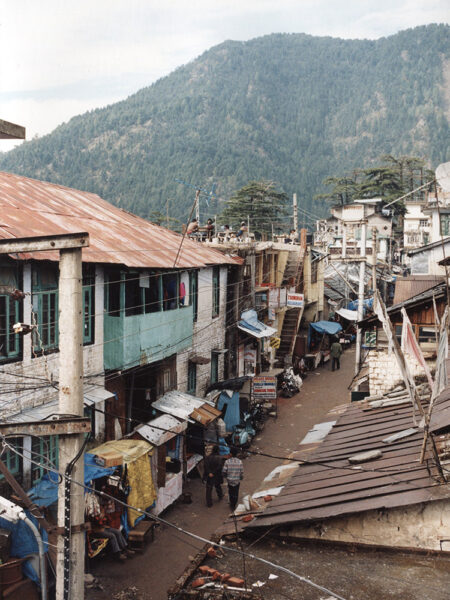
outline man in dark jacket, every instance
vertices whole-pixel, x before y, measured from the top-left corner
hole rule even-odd
[[[336,338],[335,339],[330,349],[330,354],[332,358],[332,371],[336,370],[335,369],[335,368],[340,369],[340,358],[342,354],[343,351],[342,346]]]
[[[205,462],[204,464],[205,468],[204,477],[206,484],[206,503],[208,507],[212,507],[212,490],[214,486],[220,501],[223,497],[223,493],[221,485],[222,483],[222,471],[223,461],[219,454],[219,447],[214,444],[211,454],[205,457]]]

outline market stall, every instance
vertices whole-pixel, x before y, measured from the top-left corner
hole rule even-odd
[[[342,331],[342,326],[338,323],[334,321],[317,321],[319,322],[310,323],[308,337],[308,346],[309,352],[305,356],[305,362],[308,369],[311,370],[315,368],[320,364],[329,360],[330,356],[330,347],[332,342],[332,338]]]

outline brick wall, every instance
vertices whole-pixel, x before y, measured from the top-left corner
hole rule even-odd
[[[404,382],[394,354],[393,352],[389,353],[388,350],[371,350],[368,357],[369,371],[369,386],[371,395],[384,394],[399,384]],[[424,376],[424,372],[421,366],[412,356],[405,354],[413,377],[420,376]]]

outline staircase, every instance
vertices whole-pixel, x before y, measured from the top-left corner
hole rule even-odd
[[[284,359],[287,355],[292,354],[294,348],[296,337],[304,308],[293,307],[286,309],[282,326],[280,346],[277,351],[276,356],[278,360]],[[295,286],[295,290],[299,292],[303,289],[303,266],[305,251],[303,247],[296,247],[296,251],[290,251],[283,276],[282,286]]]

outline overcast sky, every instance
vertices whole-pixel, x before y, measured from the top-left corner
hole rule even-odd
[[[209,48],[228,39],[245,40],[276,32],[301,32],[322,36],[377,39],[417,25],[450,22],[449,0],[75,0],[0,0],[0,118],[26,126],[28,139],[47,133],[73,116],[120,100],[193,59]],[[11,146],[2,141],[0,150],[6,151]]]

